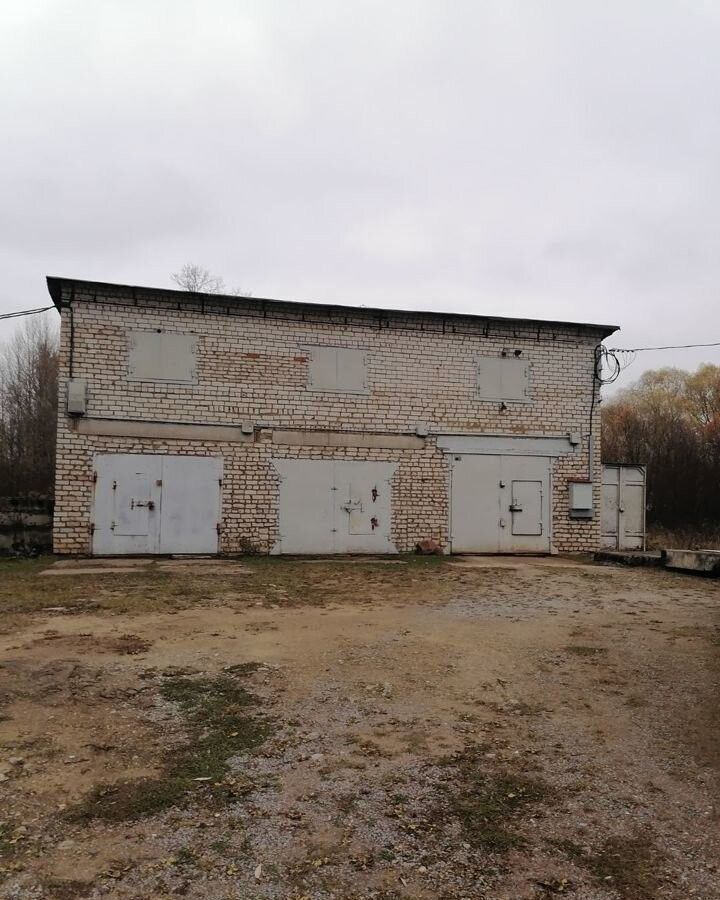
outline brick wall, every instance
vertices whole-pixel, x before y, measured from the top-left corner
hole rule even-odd
[[[223,455],[224,464],[221,550],[234,553],[251,545],[261,551],[269,551],[277,537],[278,484],[270,460],[274,457],[370,459],[399,462],[393,483],[393,538],[399,550],[410,550],[418,539],[429,536],[448,542],[448,462],[430,437],[421,451],[283,446],[272,442],[272,428],[411,434],[420,422],[434,431],[531,435],[583,434],[581,450],[556,460],[553,466],[553,544],[557,550],[593,550],[598,542],[598,521],[572,522],[567,515],[567,478],[585,476],[595,348],[603,332],[559,325],[401,314],[384,316],[364,310],[326,311],[284,304],[261,309],[258,302],[204,298],[179,306],[162,293],[139,296],[130,289],[109,289],[104,293],[75,291],[73,301],[73,375],[88,379],[88,417],[235,425],[248,420],[257,426],[254,442],[246,443],[101,437],[76,434],[64,410],[65,379],[70,371],[70,312],[63,311],[55,525],[55,548],[60,553],[88,553],[92,497],[92,456],[95,451]],[[198,334],[198,384],[184,385],[128,381],[128,331],[154,329]],[[367,350],[369,383],[367,396],[307,391],[308,359],[302,348],[310,345],[343,346]],[[519,351],[531,367],[531,401],[505,404],[477,399],[476,357],[499,354],[502,350]],[[599,485],[599,415],[594,410],[594,481]]]

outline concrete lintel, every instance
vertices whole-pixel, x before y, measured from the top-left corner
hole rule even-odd
[[[370,433],[281,430],[274,429],[273,434],[273,443],[294,446],[351,447],[378,449],[422,449],[425,445],[425,440],[420,437],[411,435]]]
[[[244,434],[240,427],[183,423],[170,423],[134,420],[77,418],[73,420],[71,426],[77,433],[87,435],[189,440],[236,442],[253,442],[254,434]]]
[[[437,447],[447,453],[468,453],[498,455],[544,456],[553,457],[571,453],[577,450],[567,436],[541,436],[478,434],[455,434],[437,433]]]

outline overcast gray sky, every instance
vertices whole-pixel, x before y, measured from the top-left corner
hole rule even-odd
[[[61,0],[6,0],[0,6],[0,111],[4,134],[0,146],[0,312],[46,304],[45,274],[164,286],[184,261],[196,261],[256,296],[618,323],[624,329],[609,344],[627,346],[720,339],[720,2],[716,0],[467,0]],[[642,355],[622,377],[625,385],[650,366],[720,361],[720,349]],[[11,327],[0,322],[0,339]]]

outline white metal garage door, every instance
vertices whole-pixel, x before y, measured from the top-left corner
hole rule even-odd
[[[601,530],[601,546],[605,549],[630,550],[643,549],[645,545],[645,468],[641,466],[625,465],[604,465],[602,475]]]
[[[290,554],[385,553],[396,552],[391,536],[391,479],[397,464],[356,461],[277,459],[272,461],[280,476],[279,507],[279,541],[272,552]]]
[[[95,483],[93,518],[93,553],[97,555],[134,554],[217,553],[222,469],[222,461],[218,458],[182,456],[126,454],[97,454],[94,459]]]
[[[451,546],[453,552],[502,553],[545,553],[550,551],[550,460],[545,457],[532,457],[473,454],[452,455],[451,520]]]

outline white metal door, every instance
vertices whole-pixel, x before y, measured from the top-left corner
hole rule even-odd
[[[94,464],[95,485],[93,519],[93,553],[98,554],[154,554],[159,552],[161,498],[160,493],[161,465],[159,457],[127,454],[103,454],[95,457]]]
[[[334,482],[334,462],[326,460],[299,460],[282,459],[272,461],[280,476],[279,499],[279,541],[273,552],[295,554],[322,554],[335,552],[335,499],[333,490]]]
[[[94,459],[95,485],[93,512],[93,553],[98,555],[194,553],[215,553],[218,548],[218,524],[220,520],[221,460],[208,457],[183,457],[163,455],[119,454],[97,454]]]
[[[218,525],[220,521],[220,496],[222,473],[222,461],[217,457],[164,456],[162,460],[162,500],[160,524],[160,553],[216,553],[218,548]]]
[[[645,545],[645,470],[643,466],[623,465],[603,465],[601,512],[601,546],[606,549],[629,550],[643,549]]]
[[[335,465],[334,480],[336,539],[336,553],[381,553],[396,552],[391,536],[391,481],[396,465],[392,463],[336,461]]]
[[[452,461],[451,504],[451,551],[458,553],[480,552],[487,553],[500,553],[501,513],[499,484],[501,479],[501,456],[462,454],[454,456]]]
[[[277,459],[272,461],[280,476],[279,505],[279,541],[272,552],[288,554],[383,553],[396,552],[391,536],[391,480],[396,464],[357,461]]]
[[[543,486],[542,481],[514,480],[511,483],[511,501],[510,510],[512,514],[512,520],[511,535],[516,536],[539,536],[543,534]]]
[[[528,457],[508,455],[460,454],[452,457],[451,484],[451,546],[454,553],[546,553],[550,551],[550,516],[549,512],[550,460],[546,457]]]

